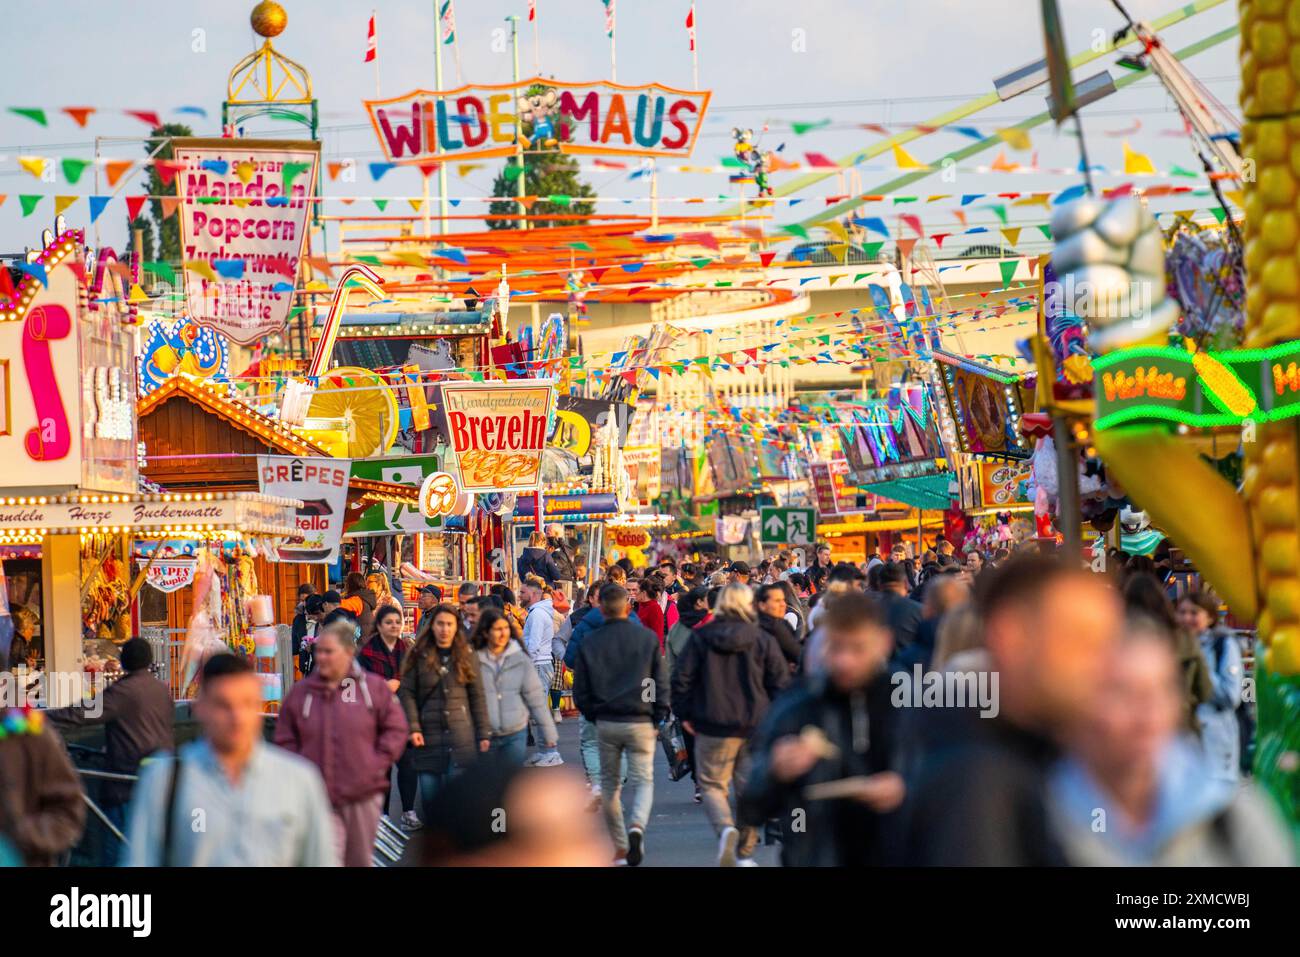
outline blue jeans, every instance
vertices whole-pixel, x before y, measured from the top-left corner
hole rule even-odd
[[[627,828],[635,826],[645,829],[648,824],[653,801],[653,767],[657,735],[654,725],[648,721],[642,722],[600,721],[597,727],[601,761],[602,793],[602,806],[611,838],[620,852],[628,850]],[[624,757],[627,762],[627,815],[623,812],[622,788],[618,771]]]
[[[534,661],[533,664],[549,701],[551,694],[550,690],[555,672],[554,660],[548,660],[544,662]],[[530,718],[530,728],[539,753],[543,754],[559,750],[557,748],[546,748],[540,727]]]
[[[442,773],[423,771],[419,772],[418,778],[424,821],[429,824],[433,819],[431,815],[431,809],[436,795],[450,780],[455,772],[450,769]]]
[[[525,759],[527,750],[527,728],[512,733],[491,738],[490,753],[498,759],[514,765],[522,765]]]

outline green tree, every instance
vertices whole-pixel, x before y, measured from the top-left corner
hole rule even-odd
[[[161,196],[176,193],[175,180],[165,186],[156,168],[151,165],[142,183],[151,199],[147,207],[134,223],[128,222],[128,237],[136,227],[142,230],[144,261],[180,262],[182,256],[178,214],[164,220]],[[193,135],[192,128],[183,124],[165,124],[153,129],[144,146],[145,154],[150,154],[163,141],[163,146],[154,159],[171,160],[174,154],[171,139],[175,137],[188,137]],[[128,241],[128,250],[132,247]]]
[[[563,200],[538,199],[527,212],[537,215],[573,214],[571,218],[538,221],[529,224],[539,228],[583,224],[594,211],[594,203],[579,201],[595,195],[590,185],[580,180],[577,159],[567,154],[549,151],[542,154],[532,154],[526,157],[523,174],[526,195],[542,197],[567,197]],[[493,214],[514,214],[518,212],[517,202],[513,198],[518,194],[518,157],[511,156],[494,180],[492,195],[496,197],[512,197],[512,199],[491,203],[488,210]],[[488,228],[497,229],[519,228],[518,219],[487,220]]]

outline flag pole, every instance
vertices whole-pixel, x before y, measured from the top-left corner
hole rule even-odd
[[[442,21],[441,6],[439,0],[433,0],[433,6],[435,17],[435,88],[440,94],[443,89],[442,53],[443,40],[442,35]],[[447,229],[448,202],[447,197],[447,180],[445,163],[439,162],[438,167],[440,210],[440,233],[446,234]],[[438,153],[442,153],[442,145],[441,140],[438,145]],[[425,176],[426,185],[429,177]]]
[[[374,25],[375,47],[375,55],[373,61],[374,65],[375,83],[375,91],[376,99],[381,99],[380,84],[380,76],[378,52],[378,43],[377,18],[376,11],[372,9],[372,16],[371,21]]]
[[[532,3],[533,32],[534,36],[534,60],[535,64],[534,75],[540,76],[540,57],[539,34],[539,17],[537,11],[537,0]]]
[[[692,2],[691,9],[691,15],[692,25],[690,39],[691,37],[691,45],[693,73],[693,89],[697,91],[700,89],[699,80],[698,47],[698,23],[696,5]]]

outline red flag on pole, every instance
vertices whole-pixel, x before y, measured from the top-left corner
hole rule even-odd
[[[528,14],[527,18],[528,22],[534,22],[536,19],[536,0],[528,0]]]
[[[689,50],[695,51],[696,36],[695,31],[695,11],[694,4],[692,4],[688,13],[685,24],[688,30],[689,44]]]
[[[364,60],[363,62],[371,62],[376,60],[377,52],[376,18],[373,12],[369,20],[367,44]]]

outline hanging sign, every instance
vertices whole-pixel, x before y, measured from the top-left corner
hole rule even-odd
[[[258,455],[259,488],[264,494],[302,501],[295,514],[296,536],[279,540],[267,554],[274,560],[298,563],[337,562],[344,525],[351,462],[347,459]]]
[[[316,184],[320,144],[315,142],[286,142],[237,139],[174,139],[174,160],[183,166],[176,174],[186,301],[190,316],[199,324],[214,329],[238,344],[248,345],[285,326],[291,308]]]
[[[442,531],[442,518],[428,518],[421,514],[419,509],[406,503],[383,501],[372,505],[347,527],[347,538],[398,532],[419,533]],[[352,478],[369,479],[419,488],[431,474],[441,471],[440,457],[435,454],[404,457],[354,460],[351,469]]]
[[[169,559],[155,560],[151,566],[146,559],[138,561],[141,566],[147,566],[145,575],[147,583],[160,592],[171,593],[189,585],[193,582],[197,565],[197,559]]]
[[[516,380],[510,384],[450,382],[439,384],[437,405],[450,453],[448,464],[453,464],[461,490],[466,492],[533,491],[540,485],[542,460],[554,398],[553,383],[543,380]]]
[[[699,134],[711,94],[707,91],[681,91],[658,84],[625,86],[609,82],[571,83],[535,77],[513,83],[490,85],[468,85],[441,92],[420,89],[392,99],[363,101],[388,162],[417,165],[514,154],[517,134],[526,150],[556,149],[566,153],[668,157],[689,157]]]
[[[648,547],[651,542],[651,534],[644,528],[623,527],[621,528],[609,528],[610,544],[620,549],[639,549]]]

